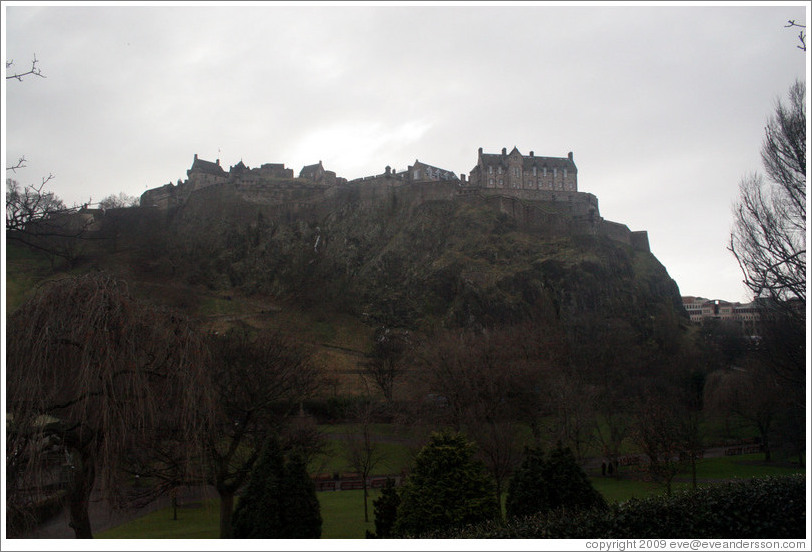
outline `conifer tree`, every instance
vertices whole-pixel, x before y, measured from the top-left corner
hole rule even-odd
[[[281,538],[310,538],[317,539],[321,537],[322,519],[320,512],[320,505],[316,495],[315,486],[307,471],[306,463],[300,454],[296,453],[291,455],[284,467],[281,485],[281,517],[283,521],[283,529]]]
[[[559,508],[587,509],[595,507],[606,508],[606,503],[602,496],[595,490],[585,473],[577,463],[569,447],[563,448],[560,443],[546,457],[542,450],[530,448],[526,450],[525,459],[511,480],[506,501],[506,512],[509,517],[517,517],[530,515],[541,512],[546,512]]]
[[[305,461],[299,453],[292,453],[287,462],[277,439],[272,439],[267,444],[253,470],[248,485],[235,510],[233,518],[233,538],[272,539],[320,538],[322,522],[319,503],[316,496],[315,487],[307,472]]]
[[[393,530],[393,536],[417,535],[433,530],[477,523],[498,518],[500,514],[499,505],[496,500],[494,486],[483,464],[474,459],[474,445],[461,434],[444,432],[433,434],[428,443],[416,457],[414,468],[401,492],[401,500]]]
[[[233,538],[279,538],[284,529],[281,500],[282,478],[284,467],[284,461],[282,452],[277,439],[272,439],[266,445],[260,457],[254,467],[248,484],[244,493],[240,499],[234,513],[232,523]]]
[[[393,479],[388,477],[379,497],[373,501],[374,512],[375,534],[366,533],[368,538],[391,538],[394,525],[396,520],[398,507],[401,501]]]

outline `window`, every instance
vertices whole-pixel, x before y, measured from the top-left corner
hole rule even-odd
[[[537,175],[537,171],[536,167],[533,167],[533,176],[536,176]]]
[[[543,170],[543,176],[546,177],[547,175],[547,167],[544,167]]]
[[[494,183],[494,179],[490,177],[488,183],[489,187],[493,187]]]
[[[567,176],[567,168],[564,168],[564,170],[563,175],[565,179]]]
[[[503,187],[503,180],[500,178],[498,181],[498,183],[499,187]]]
[[[489,166],[488,169],[489,174],[493,174],[493,167],[491,166]]]
[[[498,174],[502,174],[502,167],[500,167],[502,166],[498,167]]]
[[[518,167],[514,167],[514,176],[518,177],[519,175],[519,169]]]

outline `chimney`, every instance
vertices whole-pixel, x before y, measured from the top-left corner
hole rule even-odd
[[[194,155],[194,160],[196,161],[198,159],[198,155],[196,152]]]
[[[481,147],[480,146],[478,150],[478,154],[480,157],[483,153],[483,148]]]
[[[568,154],[568,158],[572,163],[573,159],[573,152],[570,151]]]
[[[220,159],[218,159],[220,158],[216,159],[216,165],[219,166],[220,166]]]
[[[461,176],[461,180],[462,182],[466,182],[466,175],[464,174],[459,175]]]
[[[534,157],[534,151],[530,151],[529,155],[531,158]]]
[[[503,147],[502,150],[502,154],[503,156],[506,155],[506,148]]]

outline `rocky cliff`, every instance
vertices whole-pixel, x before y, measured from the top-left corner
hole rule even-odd
[[[168,213],[168,238],[188,281],[220,289],[235,288],[247,294],[262,293],[287,298],[309,306],[324,305],[356,315],[375,324],[415,328],[441,326],[486,326],[512,323],[540,313],[566,321],[587,317],[620,320],[644,333],[654,317],[679,318],[682,313],[678,287],[646,246],[610,237],[611,224],[593,215],[567,213],[566,204],[525,200],[517,210],[515,197],[506,201],[474,194],[462,197],[455,194],[410,192],[382,186],[374,192],[349,189],[311,202],[304,196],[296,203],[262,204],[223,188],[202,190],[176,211]]]

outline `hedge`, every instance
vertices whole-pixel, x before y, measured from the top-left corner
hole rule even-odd
[[[478,525],[423,534],[420,538],[530,539],[657,538],[692,538],[715,539],[731,538],[770,539],[805,539],[806,513],[806,486],[804,473],[791,475],[740,480],[677,493],[671,496],[659,496],[642,499],[634,499],[610,506],[608,510],[569,511],[564,509],[514,520],[482,523]]]

